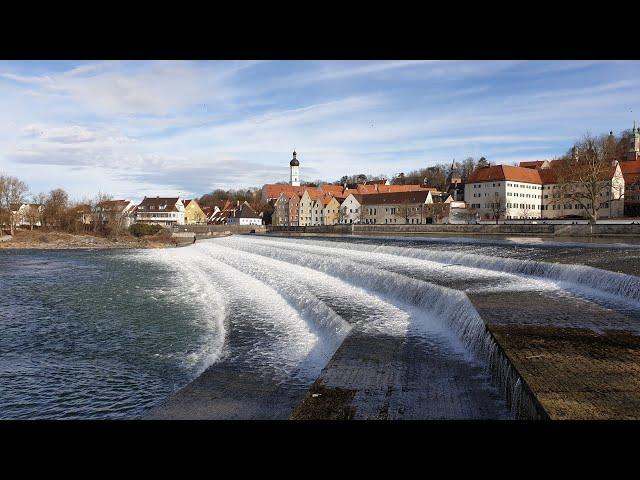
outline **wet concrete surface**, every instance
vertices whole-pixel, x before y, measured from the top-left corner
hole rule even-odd
[[[480,365],[473,365],[461,357],[456,359],[434,339],[403,338],[380,335],[366,335],[356,331],[347,337],[322,372],[318,380],[292,414],[291,418],[313,420],[332,418],[343,418],[368,420],[455,419],[511,419],[511,414],[495,388],[489,384],[486,374]],[[323,396],[323,390],[328,391],[331,400],[327,402]],[[334,393],[351,392],[348,396]]]

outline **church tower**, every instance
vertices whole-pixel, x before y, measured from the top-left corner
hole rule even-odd
[[[636,123],[634,120],[634,125],[631,138],[630,147],[628,155],[628,160],[638,160],[640,157],[640,129],[636,128]]]
[[[299,166],[299,162],[296,157],[296,152],[294,149],[293,153],[293,157],[290,163],[290,186],[300,186]]]
[[[464,198],[464,194],[462,182],[462,178],[458,170],[457,165],[454,158],[452,163],[450,171],[446,179],[448,185],[447,189],[447,193],[452,196],[453,200],[456,201]]]
[[[457,165],[454,158],[452,163],[451,168],[446,180],[449,185],[456,185],[462,182],[462,179],[457,167]]]

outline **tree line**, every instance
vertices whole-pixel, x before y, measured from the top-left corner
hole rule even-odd
[[[113,198],[109,195],[100,192],[93,198],[86,198],[80,201],[72,200],[64,189],[60,188],[54,189],[47,193],[29,194],[29,187],[25,182],[16,177],[0,174],[0,229],[4,230],[13,235],[19,222],[28,224],[31,230],[36,226],[46,230],[54,230],[72,233],[90,232],[106,235],[117,235],[123,232],[124,227],[123,214],[115,210],[109,210],[96,214],[96,207]],[[17,216],[17,210],[24,204],[29,204],[21,217]]]

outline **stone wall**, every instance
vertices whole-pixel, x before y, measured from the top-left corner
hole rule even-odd
[[[494,234],[525,235],[575,236],[608,235],[626,235],[633,236],[640,235],[640,225],[621,224],[576,225],[556,224],[503,224],[437,225],[382,225],[351,224],[347,225],[292,227],[282,226],[278,227],[267,225],[266,232],[314,233],[355,234],[369,233],[373,234],[424,233],[444,233],[489,235]]]

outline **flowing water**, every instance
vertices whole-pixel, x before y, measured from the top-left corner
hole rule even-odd
[[[539,314],[504,320],[569,326],[579,322],[591,329],[616,328],[638,331],[640,316],[640,279],[632,273],[640,254],[638,246],[486,239],[379,237],[288,237],[238,235],[199,242],[187,248],[133,251],[0,251],[0,418],[136,418],[146,414],[177,392],[172,409],[180,408],[180,389],[192,382],[219,399],[198,413],[213,418],[286,418],[318,377],[331,386],[355,390],[356,418],[397,418],[513,418],[518,378],[496,357],[496,349],[474,304],[483,298],[537,302],[542,298],[564,308],[567,316],[548,318]],[[603,270],[607,251],[628,259],[619,271]],[[598,314],[586,320],[576,313],[589,308]],[[388,359],[387,366],[376,365],[376,354]]]

